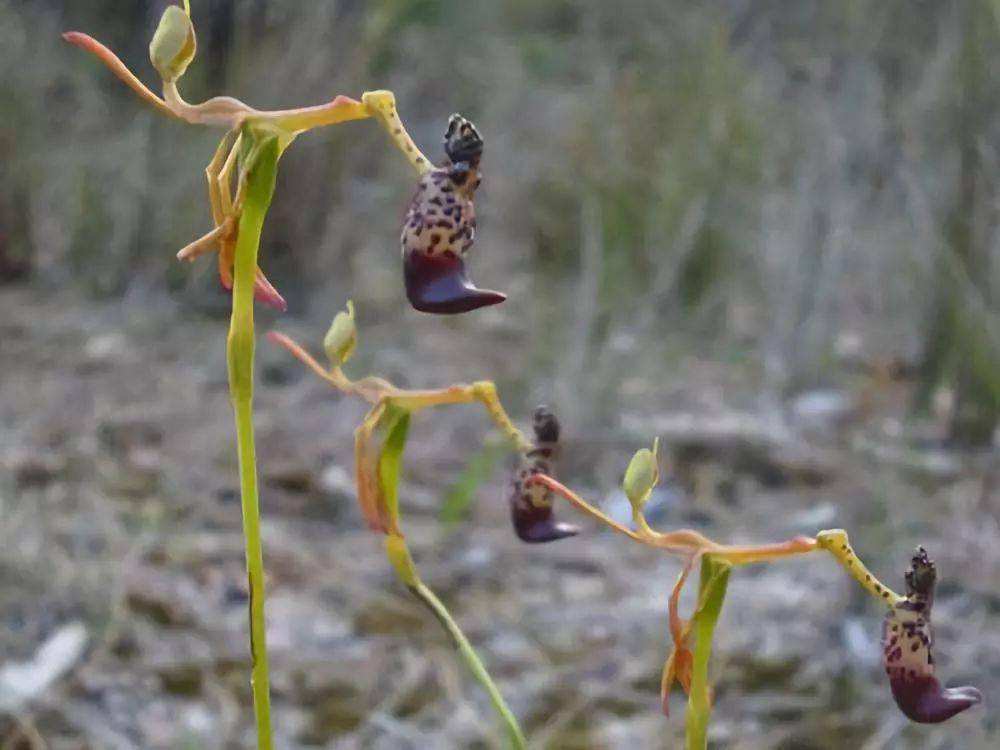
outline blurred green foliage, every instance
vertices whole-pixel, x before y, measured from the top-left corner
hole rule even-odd
[[[472,454],[458,477],[446,493],[439,514],[441,522],[450,526],[458,523],[466,519],[475,500],[480,487],[492,477],[499,461],[510,453],[505,445],[498,443],[486,443],[482,449]]]

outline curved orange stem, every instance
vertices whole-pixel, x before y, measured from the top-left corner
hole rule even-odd
[[[70,31],[62,34],[62,38],[69,43],[94,55],[142,99],[153,106],[162,113],[172,117],[178,117],[165,102],[140,81],[110,49],[92,37],[82,32]]]

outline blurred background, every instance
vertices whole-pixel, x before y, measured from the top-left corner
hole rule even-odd
[[[372,1],[192,0],[200,54],[180,86],[191,102],[226,92],[261,108],[290,108],[389,87],[414,138],[435,159],[449,113],[473,118],[487,141],[472,278],[509,294],[506,304],[451,319],[418,314],[404,304],[397,235],[415,175],[371,120],[305,134],[283,158],[260,263],[290,303],[285,316],[259,310],[259,329],[289,332],[315,351],[333,314],[354,298],[362,338],[351,374],[376,373],[413,388],[493,378],[510,412],[524,423],[536,403],[550,403],[565,424],[560,477],[615,517],[628,519],[619,484],[630,454],[661,436],[667,478],[650,503],[658,527],[693,526],[722,541],[765,542],[842,525],[869,566],[897,589],[915,544],[924,544],[941,568],[936,614],[939,671],[948,684],[978,684],[987,702],[939,727],[912,726],[895,710],[879,664],[880,610],[828,560],[817,556],[734,572],[716,643],[713,748],[996,748],[1000,742],[1000,470],[994,440],[1000,408],[1000,220],[996,178],[1000,149],[1000,4],[991,0],[727,0],[710,4],[665,0],[390,0]],[[210,259],[182,266],[173,253],[211,227],[202,172],[222,134],[159,117],[91,58],[59,41],[63,29],[93,33],[152,86],[146,47],[166,2],[0,0],[0,748],[239,748],[252,746],[240,512],[224,353],[228,303]],[[684,697],[675,692],[670,719],[659,713],[659,675],[667,651],[666,598],[679,566],[589,525],[578,539],[534,548],[518,544],[509,527],[504,490],[510,463],[480,409],[450,406],[415,419],[403,483],[404,525],[427,581],[452,606],[538,748],[681,747]],[[277,747],[497,748],[500,735],[488,707],[432,618],[396,583],[354,504],[350,439],[364,406],[329,391],[282,352],[260,341],[257,407]]]

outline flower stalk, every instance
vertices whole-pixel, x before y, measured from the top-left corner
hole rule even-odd
[[[249,156],[246,171],[247,190],[235,255],[232,312],[227,344],[230,396],[235,414],[242,509],[249,591],[251,682],[259,749],[270,750],[272,742],[265,612],[265,587],[253,419],[253,369],[255,342],[253,301],[259,243],[264,219],[274,190],[278,153],[277,139],[270,135],[255,145]]]
[[[186,102],[177,85],[196,55],[197,41],[188,0],[181,5],[171,5],[165,10],[150,45],[150,60],[161,77],[163,96],[158,96],[136,77],[111,50],[87,34],[73,31],[62,34],[66,41],[94,55],[131,90],[160,113],[192,124],[222,127],[227,131],[206,170],[213,229],[181,250],[178,259],[192,261],[205,254],[217,251],[221,286],[232,291],[232,311],[227,343],[227,360],[231,402],[234,410],[248,582],[252,692],[259,749],[268,750],[272,747],[265,613],[265,583],[253,421],[254,299],[284,311],[285,301],[257,266],[262,225],[273,195],[278,158],[299,134],[314,128],[373,117],[386,129],[394,143],[422,175],[430,165],[408,135],[397,114],[393,93],[386,91],[365,92],[360,102],[343,95],[317,106],[275,111],[260,111],[232,97],[220,96],[195,105]]]

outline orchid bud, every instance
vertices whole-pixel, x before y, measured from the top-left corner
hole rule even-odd
[[[644,448],[636,452],[628,465],[623,482],[623,489],[631,504],[635,513],[641,513],[642,509],[659,480],[659,470],[658,459],[659,439],[655,438],[652,450]]]
[[[943,688],[936,677],[932,652],[933,638],[930,618],[936,579],[936,567],[921,546],[912,559],[911,567],[906,574],[906,595],[890,610],[885,619],[882,634],[883,662],[896,703],[902,712],[915,723],[940,723],[982,701],[980,690],[973,687]]]
[[[554,518],[553,508],[554,498],[552,492],[542,484],[527,482],[532,476],[541,474],[553,476],[552,462],[558,449],[560,426],[554,414],[547,407],[541,406],[535,410],[533,424],[536,440],[533,448],[523,455],[513,482],[509,499],[513,525],[519,538],[526,543],[543,543],[576,535],[580,531],[574,526],[558,522]]]
[[[160,21],[149,47],[151,62],[165,83],[174,82],[182,76],[196,55],[196,37],[193,24],[187,12],[179,6],[172,5],[167,7]]]
[[[339,367],[346,363],[354,353],[357,342],[357,333],[353,302],[348,300],[345,311],[338,312],[323,340],[323,346],[332,367]]]
[[[507,297],[499,292],[480,289],[468,278],[464,259],[474,243],[476,222],[473,198],[481,180],[479,165],[484,142],[472,123],[456,114],[451,117],[444,141],[449,163],[423,174],[407,213],[401,236],[406,293],[411,305],[419,311],[442,314],[456,314],[503,302]]]

